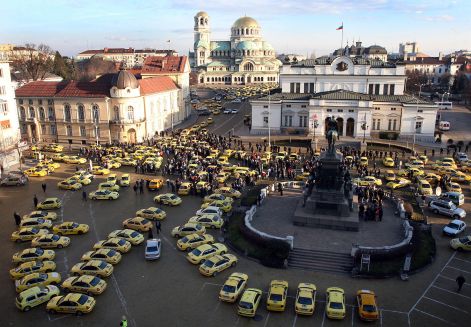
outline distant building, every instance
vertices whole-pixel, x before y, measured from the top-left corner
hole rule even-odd
[[[409,56],[410,55],[419,53],[419,47],[417,42],[407,42],[405,43],[400,43],[399,46],[399,58],[403,60],[407,60]]]
[[[20,138],[18,117],[15,96],[14,87],[11,81],[9,63],[6,61],[0,61],[0,165],[6,168],[18,163],[19,161],[19,153],[18,149]]]
[[[139,80],[128,71],[122,70],[117,73],[104,75],[92,82],[77,82],[73,81],[55,82],[46,82],[42,81],[32,82],[16,90],[16,94],[22,139],[32,142],[56,142],[74,145],[119,142],[127,142],[131,143],[142,142],[153,137],[156,133],[166,130],[171,129],[187,117],[187,113],[179,100],[182,96],[181,90],[169,76],[158,76]]]
[[[367,47],[363,47],[361,41],[358,41],[350,46],[347,45],[344,49],[338,49],[333,52],[332,56],[335,57],[341,55],[348,56],[352,58],[359,58],[379,60],[386,62],[387,60],[387,54],[388,56],[387,50],[383,47],[378,45],[374,45]]]
[[[252,110],[252,119],[251,134],[267,134],[269,128],[272,133],[289,133],[294,132],[324,137],[327,126],[326,119],[333,116],[338,124],[339,135],[356,138],[367,137],[379,137],[387,135],[395,135],[402,139],[412,139],[416,134],[416,139],[422,141],[433,141],[437,106],[433,103],[404,94],[406,76],[403,65],[384,62],[379,60],[352,58],[348,56],[338,56],[333,58],[324,57],[304,60],[296,64],[284,65],[280,72],[280,84],[282,91],[273,95],[251,100]],[[314,127],[315,120],[319,126]],[[363,131],[362,126],[367,127]]]
[[[306,59],[306,56],[301,55],[297,54],[282,54],[277,56],[277,60],[278,58],[283,64],[287,64],[296,63],[298,62]]]
[[[218,41],[212,41],[210,35],[210,20],[209,15],[205,12],[198,12],[194,18],[195,22],[194,27],[194,54],[192,59],[193,65],[193,69],[197,74],[197,80],[199,84],[230,84],[228,85],[247,84],[278,83],[279,68],[282,64],[275,56],[275,51],[273,47],[262,38],[260,26],[256,20],[250,17],[242,17],[236,20],[231,28],[231,35],[230,40]]]
[[[140,67],[143,63],[146,58],[150,56],[168,56],[166,55],[174,56],[178,56],[178,53],[174,50],[167,50],[145,49],[141,50],[130,48],[103,48],[105,49],[93,50],[87,50],[80,53],[76,56],[76,60],[79,61],[86,60],[92,58],[93,56],[97,56],[101,57],[105,60],[114,62],[120,64],[122,68],[127,68]]]

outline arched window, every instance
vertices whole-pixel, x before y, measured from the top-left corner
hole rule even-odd
[[[45,112],[43,107],[40,107],[39,110],[39,117],[41,121],[44,121],[45,119]]]
[[[85,110],[83,105],[81,104],[79,104],[78,107],[78,117],[79,121],[84,121],[85,119]]]
[[[35,111],[33,107],[30,107],[29,110],[29,117],[31,118],[35,118]]]
[[[129,120],[134,120],[134,108],[132,106],[128,106],[127,115]]]
[[[202,17],[200,20],[200,24],[203,25],[204,25],[204,20]]]
[[[98,104],[97,106],[96,104],[92,106],[92,112],[93,122],[95,123],[99,123],[99,109]]]
[[[249,62],[250,63],[246,63],[244,66],[244,70],[247,71],[253,71],[254,69],[254,68],[253,64]]]
[[[114,106],[113,110],[114,112],[114,120],[119,120],[120,118],[119,108],[118,106]]]
[[[253,35],[253,29],[250,29],[250,35]]]
[[[246,35],[250,34],[249,33],[249,29],[247,27],[246,29]]]
[[[70,106],[69,104],[65,104],[64,107],[64,120],[68,122],[72,121],[71,120],[71,111]]]
[[[21,106],[20,109],[20,118],[21,120],[25,120],[26,119],[26,115],[25,108]]]

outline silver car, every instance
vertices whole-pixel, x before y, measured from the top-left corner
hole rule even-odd
[[[462,209],[457,207],[452,201],[448,200],[432,200],[429,204],[430,209],[435,213],[445,215],[451,217],[455,219],[462,219],[466,217],[466,212]]]
[[[27,180],[24,176],[21,176],[11,175],[1,180],[0,185],[3,186],[22,186],[26,184]]]
[[[146,241],[145,254],[145,259],[148,260],[156,260],[160,258],[161,250],[161,240],[159,239],[150,239]]]

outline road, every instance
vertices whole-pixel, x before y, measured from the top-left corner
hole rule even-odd
[[[471,141],[471,130],[470,126],[471,118],[471,111],[465,107],[460,105],[454,105],[452,110],[441,110],[441,120],[445,121],[449,121],[451,126],[450,131],[444,131],[442,137],[442,141],[445,143],[448,139],[452,139],[456,142],[460,141],[464,141],[466,144]]]

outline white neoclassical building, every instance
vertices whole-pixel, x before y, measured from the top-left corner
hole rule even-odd
[[[105,75],[91,82],[76,82],[72,81],[56,82],[48,82],[40,81],[30,83],[16,90],[16,94],[22,139],[32,142],[56,142],[70,144],[85,144],[119,142],[137,143],[153,137],[155,133],[172,128],[186,118],[188,113],[185,109],[184,102],[180,100],[182,96],[181,90],[169,76],[158,76],[139,80],[130,72],[123,70],[117,73]]]
[[[198,83],[203,84],[244,84],[277,83],[279,70],[281,63],[276,57],[274,48],[262,38],[261,31],[261,27],[256,20],[250,17],[242,17],[236,20],[231,28],[231,35],[230,40],[216,41],[211,41],[210,16],[205,12],[198,12],[194,18],[194,51],[193,70],[197,72]]]
[[[380,61],[361,58],[352,58],[345,56],[309,59],[293,64],[283,65],[280,74],[280,85],[283,92],[250,100],[252,107],[252,134],[267,134],[269,128],[272,133],[292,132],[323,137],[326,127],[326,118],[333,117],[338,121],[339,136],[358,137],[394,137],[395,133],[400,138],[415,138],[419,141],[433,141],[437,108],[434,103],[405,94],[404,89],[406,77],[403,66]]]

